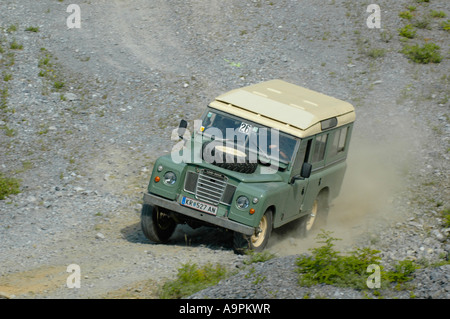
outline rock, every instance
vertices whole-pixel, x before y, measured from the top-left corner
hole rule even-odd
[[[434,230],[431,232],[434,237],[441,242],[444,242],[446,238],[444,235],[437,230]]]
[[[76,94],[72,93],[65,93],[64,95],[67,100],[69,101],[73,101],[78,100],[78,98]]]
[[[105,236],[101,233],[97,233],[95,237],[96,239],[100,239],[101,240],[105,239]]]

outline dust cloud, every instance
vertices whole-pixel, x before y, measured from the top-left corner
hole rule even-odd
[[[331,204],[327,224],[323,229],[330,232],[333,237],[341,239],[336,242],[337,249],[354,248],[358,243],[358,236],[371,232],[375,225],[382,223],[391,223],[402,218],[401,213],[395,209],[394,201],[400,192],[406,188],[406,175],[413,165],[411,159],[411,135],[405,134],[389,134],[389,140],[372,136],[359,135],[355,128],[353,135],[347,160],[347,168],[340,194]],[[309,234],[307,238],[298,238],[295,231],[285,231],[281,228],[272,233],[269,243],[268,250],[280,256],[306,253],[311,248],[319,246],[316,236],[319,232]]]

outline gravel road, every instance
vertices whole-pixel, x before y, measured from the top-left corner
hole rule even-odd
[[[0,295],[10,298],[157,298],[157,288],[167,280],[174,279],[182,263],[219,263],[240,273],[196,294],[192,298],[365,298],[363,292],[329,286],[300,287],[296,282],[295,258],[317,244],[314,237],[299,240],[292,231],[281,229],[272,235],[268,250],[279,257],[251,268],[244,267],[245,256],[233,254],[229,233],[204,227],[195,230],[181,226],[167,245],[154,245],[140,231],[139,218],[143,194],[155,159],[173,149],[171,134],[183,117],[191,124],[215,96],[238,87],[278,78],[348,101],[355,105],[357,117],[342,194],[332,207],[327,229],[340,239],[338,248],[343,251],[359,246],[380,250],[383,264],[388,266],[397,260],[409,259],[432,265],[449,260],[449,231],[441,212],[450,206],[449,180],[450,120],[449,33],[441,27],[450,14],[450,6],[447,0],[432,0],[427,4],[410,0],[380,0],[381,28],[367,28],[369,2],[342,0],[315,1],[267,0],[228,1],[96,0],[59,1],[53,0],[6,0],[0,2],[0,172],[21,180],[19,193],[0,201]],[[387,298],[450,298],[450,265],[430,266],[417,271],[409,290],[385,292]],[[427,42],[440,45],[441,63],[420,64],[412,62],[401,52],[403,45]],[[415,21],[426,23],[412,39],[402,39],[397,29]],[[80,266],[81,288],[67,288],[68,265]],[[75,12],[67,9],[73,1],[80,7],[81,28],[68,28],[67,19]],[[415,6],[411,22],[398,16],[409,6]],[[432,16],[431,11],[444,11],[447,17]],[[254,275],[264,279],[256,284]]]

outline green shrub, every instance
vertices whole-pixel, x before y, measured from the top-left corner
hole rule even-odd
[[[328,232],[323,232],[318,235],[318,242],[325,244],[321,247],[312,249],[312,256],[301,256],[296,260],[297,272],[300,273],[299,280],[299,284],[309,286],[316,284],[326,284],[344,287],[350,287],[359,289],[363,289],[367,288],[366,281],[368,276],[367,267],[371,264],[378,264],[381,258],[377,256],[379,251],[366,248],[362,249],[358,249],[352,252],[347,256],[342,256],[339,252],[334,249],[334,242],[337,238],[330,237]]]
[[[380,281],[382,288],[386,288],[391,283],[402,284],[412,279],[412,275],[418,267],[415,263],[409,260],[401,261],[395,265],[393,271],[384,271],[380,263],[381,259],[378,255],[380,251],[367,248],[359,248],[346,255],[342,255],[334,249],[334,241],[339,239],[331,237],[328,232],[323,232],[318,235],[318,242],[325,244],[317,248],[311,249],[312,255],[303,255],[297,258],[296,262],[300,285],[309,286],[317,284],[325,284],[343,287],[348,287],[356,289],[368,289],[367,282],[369,275],[367,271],[368,266],[374,264],[380,266]]]
[[[441,11],[432,10],[430,13],[431,17],[436,18],[445,18],[447,16],[445,12]]]
[[[395,282],[399,284],[400,284],[404,283],[413,279],[412,274],[416,271],[414,270],[419,269],[419,266],[414,262],[410,260],[402,260],[404,261],[400,261],[395,265],[394,266],[394,270],[392,271],[387,272],[384,274],[384,278],[388,280],[390,282]]]
[[[265,251],[257,253],[253,252],[249,252],[248,254],[250,257],[249,259],[244,261],[244,264],[249,265],[253,263],[264,262],[276,257],[276,255],[265,250]]]
[[[441,212],[443,216],[444,220],[444,226],[446,227],[450,227],[450,209],[448,208],[446,209],[445,209]]]
[[[15,39],[10,43],[10,49],[15,50],[21,50],[23,49],[23,45],[18,43]]]
[[[62,89],[64,87],[64,83],[60,81],[55,81],[53,87],[56,89]]]
[[[413,26],[409,24],[407,26],[406,24],[403,28],[399,29],[399,35],[406,38],[410,38],[408,39],[414,38],[416,34],[416,30],[414,30]]]
[[[31,32],[39,32],[39,27],[30,27],[32,26],[28,27],[24,30],[26,31]]]
[[[411,20],[413,18],[413,14],[409,11],[403,11],[399,13],[399,17],[403,19]]]
[[[441,62],[442,58],[439,51],[440,47],[433,43],[427,43],[422,46],[417,45],[405,45],[401,52],[407,56],[411,61],[418,63],[426,64],[431,63],[437,63]]]
[[[386,50],[382,48],[371,48],[373,49],[369,49],[366,53],[370,58],[374,58],[374,59],[378,58],[383,57],[386,55]]]
[[[20,187],[19,180],[12,178],[5,177],[1,172],[0,175],[0,200],[4,200],[8,195],[17,194],[20,192]]]
[[[443,29],[443,30],[448,31],[450,31],[450,20],[446,20],[448,21],[445,21],[440,24]]]
[[[187,263],[182,265],[178,272],[176,280],[166,282],[160,290],[159,297],[165,299],[180,299],[191,295],[210,286],[216,285],[218,282],[226,277],[227,273],[226,269],[220,265],[213,266],[209,264],[199,268],[196,264]]]

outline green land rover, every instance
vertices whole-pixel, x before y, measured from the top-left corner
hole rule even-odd
[[[233,232],[233,243],[236,253],[248,250],[259,251],[264,250],[273,229],[294,221],[299,235],[306,236],[308,232],[324,224],[327,218],[330,202],[339,194],[346,168],[346,159],[355,116],[354,106],[346,102],[281,80],[272,80],[230,91],[219,96],[207,107],[201,121],[196,121],[191,135],[187,128],[187,122],[182,120],[177,131],[183,147],[174,150],[169,154],[158,158],[154,165],[141,213],[141,227],[146,237],[153,242],[163,243],[168,241],[178,224],[187,224],[193,228],[206,225],[224,228]]]

